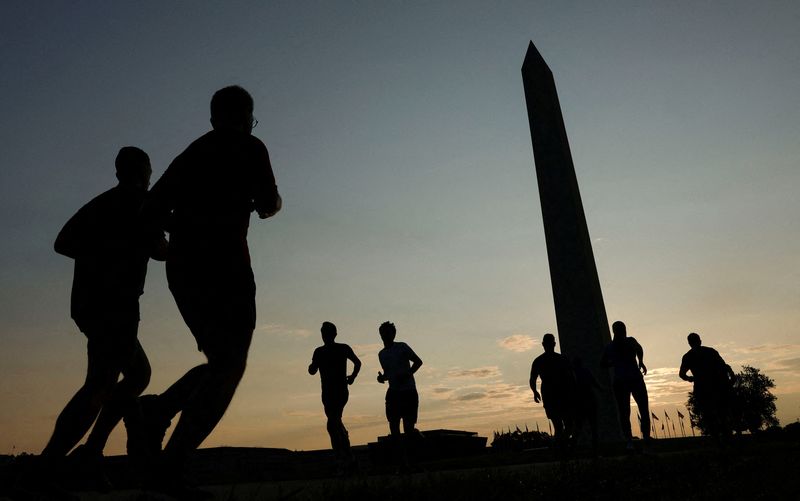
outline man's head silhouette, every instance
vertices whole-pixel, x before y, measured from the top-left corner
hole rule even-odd
[[[250,94],[242,87],[235,85],[223,88],[219,90],[213,95],[210,106],[211,116],[211,124],[215,130],[219,129],[238,130],[249,134],[257,122],[253,116],[254,103]]]
[[[335,338],[337,335],[337,328],[332,322],[324,321],[320,329],[322,338],[324,343],[327,344],[333,343]]]
[[[696,348],[701,346],[701,340],[700,336],[696,333],[690,333],[687,337],[688,344],[693,348]]]
[[[554,351],[556,344],[554,335],[550,333],[546,333],[542,339],[542,345],[545,351],[549,353]]]
[[[396,334],[396,328],[394,324],[387,321],[380,325],[379,329],[379,333],[383,341],[386,346],[390,345],[394,341]]]
[[[127,188],[139,190],[145,190],[149,187],[152,171],[149,156],[142,150],[136,147],[131,146],[127,146],[120,149],[115,160],[116,176],[119,181],[120,186]]]
[[[614,339],[617,340],[617,339],[621,340],[626,338],[627,334],[626,328],[625,324],[621,321],[615,321],[612,325],[612,330],[614,335]]]

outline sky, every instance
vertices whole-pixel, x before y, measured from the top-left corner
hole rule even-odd
[[[253,133],[268,145],[284,208],[270,220],[251,219],[249,241],[258,289],[258,320],[247,371],[227,415],[203,446],[261,446],[305,450],[329,447],[317,378],[306,373],[322,321],[332,321],[364,363],[343,418],[354,444],[366,443],[388,432],[383,405],[384,386],[377,383],[378,324],[389,319],[425,363],[416,376],[421,399],[419,429],[465,429],[491,437],[492,430],[547,424],[527,385],[531,360],[541,352],[541,335],[557,330],[520,69],[529,40],[533,40],[555,76],[609,321],[623,320],[645,349],[651,405],[656,412],[682,410],[691,386],[676,377],[688,332],[697,332],[734,367],[753,364],[775,380],[779,419],[785,424],[800,418],[800,140],[800,3],[792,1],[669,2],[413,1],[300,1],[290,2],[2,2],[0,12],[0,224],[0,454],[42,451],[58,414],[85,376],[85,339],[68,316],[73,263],[51,249],[59,229],[84,203],[115,184],[113,160],[120,147],[134,144],[150,154],[156,181],[177,154],[210,128],[208,103],[215,89],[239,83],[253,94],[258,125]],[[167,288],[163,264],[151,261],[141,308],[140,338],[154,372],[148,392],[159,392],[202,360]],[[125,438],[121,425],[111,437],[106,454],[123,453]]]

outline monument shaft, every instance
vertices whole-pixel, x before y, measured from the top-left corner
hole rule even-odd
[[[604,387],[598,400],[599,440],[606,442],[622,440],[616,407],[610,383],[609,371],[600,367],[599,362],[604,348],[610,341],[609,328],[589,234],[557,93],[552,73],[531,41],[522,67],[522,71],[544,227],[550,273],[561,352],[572,360],[578,356]]]

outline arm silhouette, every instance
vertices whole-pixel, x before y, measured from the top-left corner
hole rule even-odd
[[[423,363],[422,361],[413,350],[410,350],[409,358],[412,363],[410,368],[410,372],[412,375],[417,372]]]
[[[255,209],[261,219],[265,219],[271,217],[281,210],[282,206],[282,199],[279,195],[267,148],[261,143],[259,147],[256,172],[254,200]]]
[[[531,371],[529,383],[530,387],[533,392],[534,396],[534,400],[537,404],[541,402],[541,396],[536,387],[537,383],[537,379],[539,378],[539,373],[538,369],[533,362],[531,369]]]
[[[347,377],[347,381],[348,385],[352,385],[361,369],[362,364],[360,360],[355,354],[352,349],[348,345],[348,351],[347,358],[353,363],[354,367],[352,373]]]
[[[686,355],[682,358],[681,365],[679,371],[679,377],[683,380],[689,382],[694,382],[694,377],[688,375],[689,368],[687,366]]]
[[[84,234],[80,219],[81,212],[79,212],[68,221],[59,233],[54,244],[54,249],[57,253],[75,259],[83,252]]]
[[[634,340],[634,347],[636,355],[638,358],[638,366],[644,376],[647,374],[647,369],[644,363],[643,358],[643,348],[638,342]]]

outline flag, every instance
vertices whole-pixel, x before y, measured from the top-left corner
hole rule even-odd
[[[659,421],[661,420],[656,416],[654,412],[651,412],[651,416],[654,420]]]
[[[666,420],[669,421],[670,419],[666,410],[664,412]]]
[[[685,417],[678,409],[677,414],[680,419],[684,419]]]
[[[665,428],[663,427],[666,426],[662,423],[661,429],[663,432]]]
[[[536,425],[536,429],[537,433],[540,433],[538,421],[537,419]]]
[[[525,433],[529,433],[529,431],[527,423],[525,423]]]

